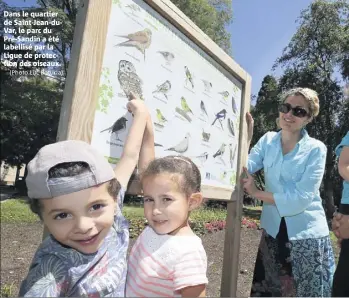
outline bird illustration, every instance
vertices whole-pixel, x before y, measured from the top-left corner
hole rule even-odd
[[[160,124],[162,124],[166,122],[167,122],[167,120],[163,115],[160,110],[161,109],[156,109],[156,115],[158,120]]]
[[[192,120],[188,114],[183,110],[177,107],[176,107],[175,111],[180,115],[186,119],[187,121],[191,122]]]
[[[231,166],[232,169],[233,167],[233,165],[236,153],[237,146],[236,144],[233,150],[233,144],[229,144],[229,153],[231,154],[229,154]]]
[[[202,130],[202,137],[203,141],[208,142],[210,138],[210,133],[205,132],[203,128]]]
[[[230,118],[227,118],[228,128],[229,132],[234,136],[235,136],[235,132],[234,123]]]
[[[207,152],[203,152],[205,153],[199,154],[201,155],[194,157],[199,160],[201,164],[203,164],[207,161],[209,154]]]
[[[204,103],[201,99],[200,106],[202,113],[206,114],[208,117],[208,114]]]
[[[217,182],[217,176],[212,173],[206,173],[206,177],[205,178],[209,180],[214,180],[212,181],[216,180]]]
[[[212,124],[211,125],[211,126],[214,125],[217,120],[219,120],[222,128],[223,130],[222,122],[221,124],[221,119],[225,119],[226,117],[226,113],[228,112],[224,109],[222,109],[222,110],[218,112],[215,116],[215,118]]]
[[[224,180],[226,178],[227,172],[225,171],[223,171],[220,176],[220,180]]]
[[[220,157],[224,154],[225,150],[226,144],[223,143],[217,151],[213,156],[214,158],[219,157]]]
[[[119,65],[118,76],[118,80],[122,89],[127,97],[130,98],[131,94],[131,91],[137,95],[142,99],[143,98],[142,91],[142,87],[141,87],[143,83],[139,76],[137,75],[136,70],[134,66],[130,61],[124,60],[120,60]]]
[[[188,80],[191,84],[193,89],[194,87],[193,79],[192,75],[187,66],[185,66],[186,82],[187,84]]]
[[[230,183],[231,185],[235,185],[236,183],[236,174],[237,173],[233,172],[230,178]]]
[[[234,114],[237,114],[237,110],[238,112],[236,102],[234,96],[232,96],[232,107]]]
[[[133,3],[131,4],[129,4],[125,6],[125,7],[130,9],[133,15],[137,15],[135,14],[141,11],[141,10],[139,6]]]
[[[205,88],[205,91],[210,92],[210,91],[212,87],[212,83],[206,80],[202,80],[204,84]]]
[[[171,84],[169,80],[166,80],[165,82],[160,85],[157,85],[157,90],[156,90],[152,92],[153,94],[156,93],[162,93],[166,98],[167,99],[168,99],[167,94],[170,90],[171,88]]]
[[[121,141],[117,135],[126,129],[126,123],[128,120],[123,116],[118,119],[117,119],[113,125],[108,128],[101,131],[100,133],[105,132],[103,131],[108,131],[112,133],[112,134],[115,133],[117,138],[117,140],[119,140]]]
[[[181,106],[184,112],[193,114],[192,110],[190,108],[187,103],[186,99],[182,96],[181,99]]]
[[[229,92],[227,91],[222,91],[224,92],[219,92],[220,96],[221,94],[222,96],[225,100],[227,100],[229,96]]]
[[[140,51],[144,56],[144,61],[145,59],[145,50],[149,48],[151,44],[152,32],[150,29],[146,28],[146,29],[125,35],[117,35],[118,37],[127,38],[128,40],[124,42],[120,43],[114,46],[119,46],[134,47]]]
[[[166,51],[158,51],[158,53],[160,53],[166,61],[166,64],[170,65],[173,61],[175,59],[175,55],[173,53]]]
[[[162,147],[164,146],[158,143],[154,143],[154,147]]]
[[[189,144],[189,139],[190,135],[188,132],[185,136],[185,138],[175,146],[169,148],[165,150],[168,151],[174,151],[178,153],[184,153],[188,150]]]

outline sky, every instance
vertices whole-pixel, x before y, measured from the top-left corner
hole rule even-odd
[[[233,12],[233,22],[227,28],[231,34],[231,38],[233,54],[233,59],[245,70],[252,76],[252,94],[257,95],[264,77],[269,74],[280,75],[280,70],[272,73],[271,69],[276,59],[281,56],[283,50],[287,45],[296,31],[298,26],[296,20],[300,16],[300,12],[311,4],[312,0],[232,0]],[[5,0],[6,3],[13,6],[30,6],[36,2],[36,0]]]
[[[232,41],[233,59],[246,71],[252,76],[252,94],[257,95],[264,77],[269,74],[273,74],[271,69],[276,59],[281,56],[283,50],[288,44],[292,37],[297,31],[298,24],[296,21],[300,15],[301,11],[306,8],[311,4],[312,0],[232,0],[233,12],[233,23],[227,28],[232,36]],[[273,73],[280,76],[280,71]]]

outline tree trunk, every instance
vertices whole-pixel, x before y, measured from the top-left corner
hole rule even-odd
[[[16,168],[16,172],[15,183],[19,180],[19,178],[21,167],[19,164]]]
[[[28,173],[27,166],[28,165],[25,165],[25,169],[23,178],[24,182],[26,178]]]
[[[323,200],[324,200],[323,204],[324,206],[327,219],[331,219],[335,210],[334,202],[334,198],[333,185],[331,175],[333,167],[333,165],[327,165],[327,168],[324,179],[324,196]]]

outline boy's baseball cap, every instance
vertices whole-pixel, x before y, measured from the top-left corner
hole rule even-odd
[[[26,179],[26,183],[28,191],[28,197],[36,199],[48,199],[62,195],[68,194],[98,185],[106,182],[112,180],[115,176],[113,169],[105,157],[89,144],[83,141],[75,140],[66,140],[47,145],[41,148],[33,159],[28,163],[27,167],[28,173]],[[88,164],[90,171],[70,177],[54,178],[49,179],[49,170],[56,165],[69,162],[84,162]]]

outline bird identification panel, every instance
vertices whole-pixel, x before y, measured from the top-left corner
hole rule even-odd
[[[233,190],[236,180],[240,114],[242,91],[242,85],[230,74],[159,14],[142,1],[122,0],[113,0],[100,80],[98,102],[95,114],[91,144],[109,159],[110,163],[115,165],[120,157],[122,152],[125,138],[132,123],[132,116],[127,110],[128,95],[132,91],[144,100],[151,114],[155,133],[155,146],[156,158],[174,154],[187,156],[195,162],[201,171],[203,185]]]

